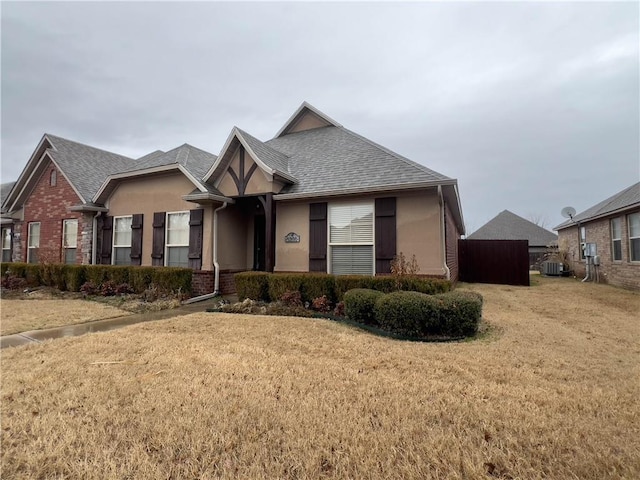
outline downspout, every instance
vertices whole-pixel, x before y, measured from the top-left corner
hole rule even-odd
[[[450,270],[447,264],[446,249],[445,221],[445,205],[442,190],[442,186],[438,184],[438,193],[440,209],[441,229],[440,233],[443,259],[443,268],[446,280],[450,280],[451,276]]]
[[[220,293],[219,285],[220,281],[219,273],[218,252],[218,235],[217,237],[218,229],[217,227],[218,223],[218,212],[226,208],[228,204],[227,202],[224,202],[222,206],[214,210],[213,217],[212,227],[213,247],[213,254],[214,276],[214,295],[219,295]]]
[[[93,217],[92,224],[92,247],[91,264],[94,265],[96,264],[97,255],[96,251],[97,241],[97,221],[98,217],[102,214],[99,212]]]

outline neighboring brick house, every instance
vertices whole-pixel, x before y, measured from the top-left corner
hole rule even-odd
[[[521,217],[505,209],[499,214],[466,238],[476,240],[527,240],[529,247],[529,264],[531,269],[536,269],[543,257],[550,247],[557,245],[557,235],[532,222]]]
[[[585,258],[583,248],[586,243],[595,243],[600,263],[598,270],[598,277],[600,281],[627,288],[640,289],[640,181],[557,226],[559,237],[559,248],[568,252],[575,274],[582,277],[586,276]]]
[[[47,161],[39,158],[53,155],[62,139],[45,135],[48,144],[38,148],[5,203],[17,226],[38,221],[37,205],[59,203],[53,214],[59,226],[66,218],[79,218],[83,238],[90,240],[76,255],[79,262],[88,263],[182,266],[194,268],[197,293],[232,288],[232,273],[246,270],[375,274],[389,274],[392,257],[401,252],[410,258],[415,254],[421,274],[457,280],[457,241],[465,231],[456,180],[440,174],[403,157],[347,129],[305,102],[298,108],[273,139],[263,142],[234,126],[218,157],[185,144],[169,152],[156,151],[136,160],[118,156],[110,171],[93,172],[90,164],[83,170],[95,180],[78,198],[47,199]],[[74,167],[57,165],[76,194],[82,177],[70,179]],[[46,233],[54,245],[62,245],[62,228],[50,228]],[[29,181],[38,161],[44,165],[38,171],[38,181]],[[13,251],[16,260],[30,257]],[[29,244],[22,236],[23,252]],[[59,260],[66,258],[60,250]]]

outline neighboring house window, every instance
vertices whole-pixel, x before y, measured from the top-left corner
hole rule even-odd
[[[167,213],[166,248],[166,266],[183,267],[188,267],[189,243],[189,221],[190,215],[188,211],[180,212]]]
[[[52,170],[50,173],[50,186],[56,186],[57,184],[57,174],[56,170]]]
[[[354,274],[374,275],[374,208],[373,203],[364,203],[360,204],[329,205],[329,237],[330,259],[330,272],[337,275]]]
[[[585,259],[586,237],[586,228],[584,227],[580,227],[579,231],[580,237],[580,259],[583,260]]]
[[[132,216],[124,216],[120,217],[114,217],[113,250],[112,263],[115,265],[131,265],[131,249],[132,231],[131,227],[132,223]]]
[[[621,218],[615,218],[611,220],[611,228],[612,250],[612,261],[622,261],[622,237]]]
[[[2,262],[11,262],[11,228],[2,228]]]
[[[28,224],[28,250],[27,254],[28,258],[28,263],[38,263],[38,255],[40,244],[40,222],[33,222]]]
[[[629,255],[630,261],[640,261],[640,213],[635,213],[628,216],[629,247]]]
[[[64,263],[69,264],[75,264],[76,262],[77,241],[78,223],[78,219],[71,219],[67,220],[64,220],[63,227],[63,241],[64,259]]]

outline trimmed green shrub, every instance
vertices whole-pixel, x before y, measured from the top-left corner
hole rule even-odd
[[[356,288],[348,291],[344,295],[344,304],[346,316],[350,319],[356,322],[371,325],[376,325],[375,304],[384,294],[376,290],[360,288]]]
[[[113,267],[105,265],[86,265],[86,281],[98,286],[102,284],[105,281],[109,279],[109,270]]]
[[[273,274],[268,277],[269,294],[269,298],[273,301],[279,300],[283,294],[289,291],[299,291],[302,297],[303,303],[311,303],[314,299],[325,295],[332,303],[335,298],[335,278],[333,275],[314,273],[296,273],[292,274]]]
[[[237,293],[240,301],[248,298],[252,300],[265,301],[269,301],[269,280],[270,274],[265,272],[242,272],[234,275],[234,279]]]
[[[152,282],[161,292],[172,293],[181,293],[187,295],[191,294],[192,284],[192,270],[188,268],[172,267],[154,267],[153,272]],[[127,283],[126,281],[116,283]]]
[[[434,309],[430,304],[435,301],[433,297],[417,292],[398,291],[383,295],[376,302],[374,309],[375,318],[379,326],[383,329],[397,334],[417,337],[422,336],[425,332],[426,317],[430,312],[432,318]],[[429,323],[437,320],[430,318]]]
[[[376,320],[382,329],[398,334],[418,337],[431,335],[452,337],[469,336],[474,335],[481,319],[482,305],[482,297],[475,292],[457,291],[434,295],[429,295],[417,292],[407,292],[401,291],[385,295],[376,302],[375,311]]]
[[[130,269],[129,274],[129,284],[132,288],[134,292],[139,294],[142,293],[152,284],[154,272],[156,268],[162,268],[160,267],[148,267],[138,266]]]
[[[442,279],[414,276],[403,276],[398,278],[391,276],[376,276],[376,277],[360,275],[335,276],[335,288],[337,300],[342,300],[346,292],[352,289],[361,288],[371,289],[387,293],[398,291],[398,286],[401,291],[415,291],[428,294],[434,294],[447,292],[451,290],[451,281]]]
[[[476,333],[482,314],[483,298],[479,293],[470,291],[456,291],[436,296],[440,301],[440,321],[443,334],[453,336],[471,336]]]
[[[70,291],[79,292],[81,287],[86,281],[86,265],[67,265],[67,268],[65,272],[65,278],[66,288]]]
[[[444,293],[451,291],[451,282],[447,280],[442,279],[413,276],[404,276],[399,279],[400,286],[400,290],[407,291],[414,291],[431,295],[435,294]]]

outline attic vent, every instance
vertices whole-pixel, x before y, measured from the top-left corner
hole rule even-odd
[[[563,263],[546,261],[542,263],[542,274],[552,276],[558,276],[562,275],[563,271]]]

